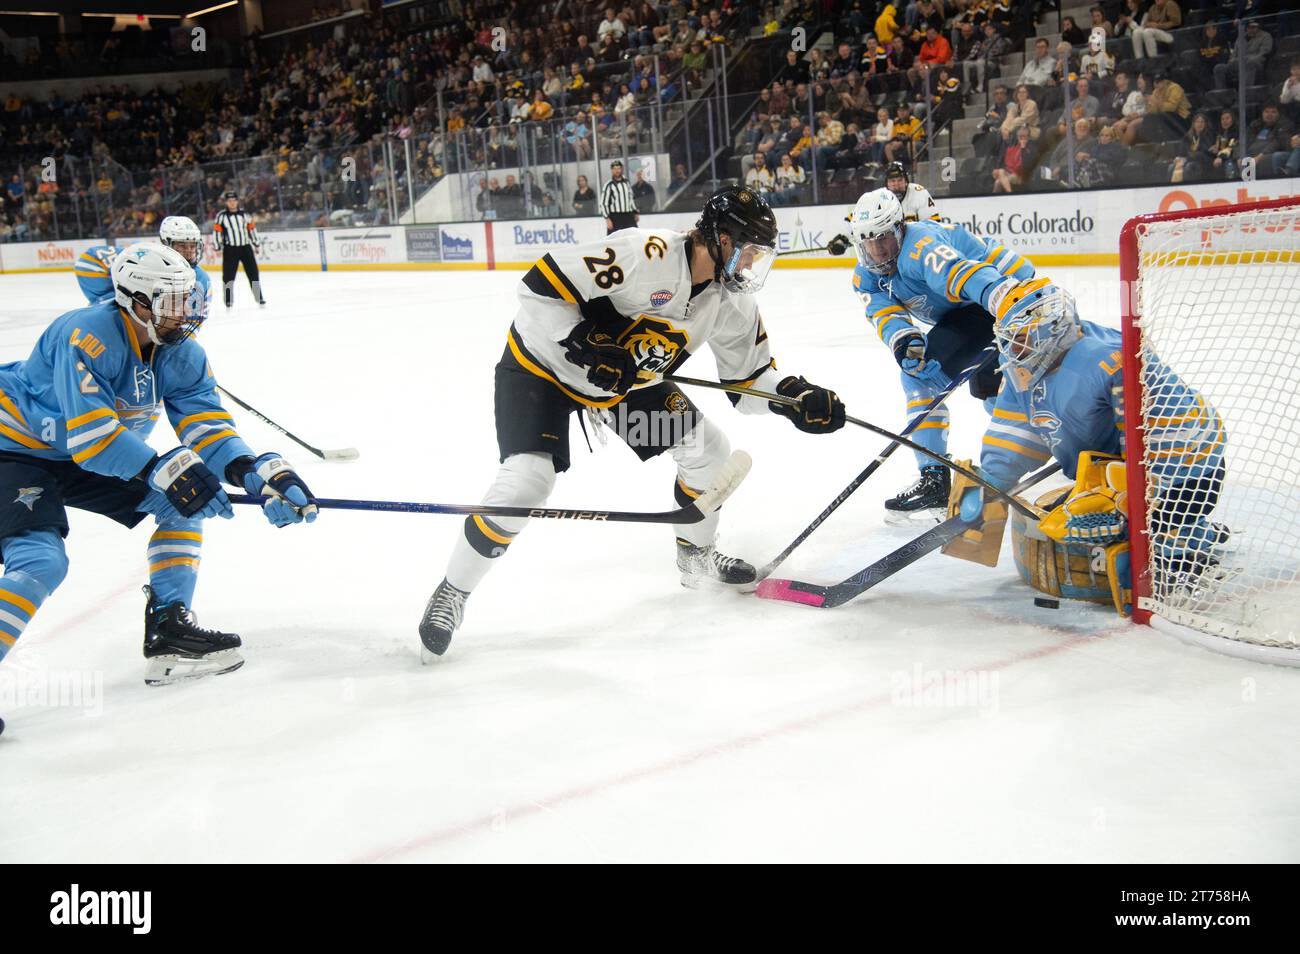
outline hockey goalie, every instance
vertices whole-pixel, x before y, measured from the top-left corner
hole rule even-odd
[[[1036,501],[1044,516],[1036,523],[1019,515],[1013,520],[1013,550],[1020,575],[1031,587],[1053,596],[1107,602],[1127,616],[1131,607],[1125,454],[1125,412],[1120,331],[1080,319],[1072,296],[1045,277],[1014,285],[995,306],[995,334],[1004,380],[981,450],[979,470],[995,485],[1007,489],[1034,467],[1054,458],[1074,486],[1049,492]],[[1161,550],[1152,557],[1176,585],[1193,588],[1204,575],[1218,572],[1218,551],[1229,535],[1224,525],[1210,521],[1224,480],[1224,427],[1218,414],[1202,396],[1167,369],[1149,361],[1142,371],[1149,405],[1144,416],[1151,539]],[[984,500],[981,486],[957,476],[952,489],[948,511],[973,526],[944,550],[953,555],[994,566],[1008,512],[1004,503]]]

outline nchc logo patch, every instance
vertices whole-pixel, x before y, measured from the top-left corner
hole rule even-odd
[[[657,290],[651,294],[650,299],[651,307],[660,308],[666,305],[670,302],[674,295],[673,291],[669,290]]]

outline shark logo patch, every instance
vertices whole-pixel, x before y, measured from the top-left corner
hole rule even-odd
[[[31,512],[35,504],[43,492],[43,488],[39,487],[19,488],[18,495],[13,502],[25,505]]]

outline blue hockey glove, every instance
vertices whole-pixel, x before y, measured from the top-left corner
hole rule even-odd
[[[241,483],[249,494],[268,496],[262,511],[275,527],[283,527],[305,521],[309,523],[314,522],[318,514],[315,498],[303,480],[299,477],[286,460],[276,453],[266,453],[255,459],[244,457],[233,461],[226,472],[231,483]]]
[[[199,456],[187,447],[180,446],[164,454],[147,467],[147,482],[165,495],[169,503],[184,517],[209,518],[219,516],[229,519],[233,517],[233,508],[216,475],[211,472]]]
[[[894,352],[901,369],[907,374],[927,384],[936,390],[941,391],[945,389],[951,384],[951,380],[943,370],[939,362],[925,359],[926,339],[918,333],[912,333],[904,336],[895,346]]]

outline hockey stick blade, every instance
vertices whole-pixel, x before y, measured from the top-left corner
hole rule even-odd
[[[819,608],[833,609],[854,598],[900,570],[951,541],[979,523],[965,521],[957,516],[936,526],[847,579],[838,584],[820,585],[785,579],[771,578],[762,581],[755,591],[759,598],[801,603]]]
[[[355,448],[345,448],[343,449],[327,449],[319,451],[319,455],[325,460],[338,461],[347,461],[354,460],[359,458],[359,451]]]
[[[223,387],[218,384],[217,389],[234,403],[311,453],[318,458],[329,461],[349,461],[359,458],[359,452],[356,448],[328,449],[320,449],[308,443],[282,426]]]
[[[979,526],[981,521],[965,521],[959,516],[954,516],[910,541],[838,584],[821,585],[786,579],[770,578],[761,582],[754,592],[761,598],[800,603],[820,608],[833,608],[847,602],[964,533],[968,529]],[[1054,462],[1026,477],[1008,492],[1012,495],[1019,494],[1059,471],[1061,466]]]

